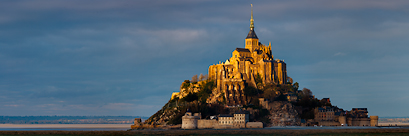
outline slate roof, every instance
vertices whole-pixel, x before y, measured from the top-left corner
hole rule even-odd
[[[246,39],[251,38],[258,39],[258,38],[254,30],[255,29],[251,29],[248,34],[246,38]]]
[[[219,117],[235,117],[233,115],[225,114],[220,114]]]
[[[248,49],[244,48],[236,48],[236,51],[241,52],[250,52]]]

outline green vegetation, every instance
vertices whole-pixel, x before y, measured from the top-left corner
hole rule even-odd
[[[183,98],[182,97],[182,101],[191,102],[197,100],[198,100],[199,97],[198,97],[197,93],[190,93],[187,95]]]
[[[244,94],[247,96],[257,96],[260,92],[260,90],[251,86],[246,86],[244,89]]]
[[[263,80],[260,74],[258,72],[257,75],[255,77],[255,81],[257,88],[260,88],[263,84]]]
[[[245,108],[251,108],[255,111],[252,115],[252,121],[260,121],[266,124],[270,124],[270,111],[259,105],[259,98],[263,98],[272,101],[288,101],[289,97],[292,104],[302,110],[300,117],[302,119],[314,119],[314,111],[315,107],[328,106],[334,107],[329,102],[321,101],[313,97],[311,90],[305,88],[302,90],[298,90],[299,86],[298,82],[293,83],[292,81],[287,82],[287,84],[264,83],[259,73],[255,76],[256,87],[247,84],[242,91],[246,97],[247,104],[242,106]],[[211,96],[212,92],[216,87],[215,81],[209,80],[202,80],[207,76],[200,75],[199,80],[196,75],[190,80],[186,80],[182,83],[181,88],[187,91],[192,91],[196,89],[199,91],[195,92],[191,92],[181,99],[177,98],[171,100],[156,113],[145,122],[152,124],[152,122],[156,122],[161,123],[166,122],[169,124],[182,124],[182,117],[187,110],[188,109],[194,113],[200,112],[202,114],[202,118],[208,118],[211,116],[221,114],[228,114],[235,111],[228,111],[233,109],[225,107],[226,99],[222,91],[223,101],[215,104],[210,104],[206,103],[207,99]],[[166,120],[160,119],[165,117]]]
[[[211,81],[206,81],[201,84],[199,88],[200,88],[200,92],[199,90],[198,95],[199,99],[200,97],[199,101],[202,103],[206,103],[207,98],[209,97],[212,92],[212,90],[216,87],[214,83],[214,81],[209,80]]]
[[[181,124],[182,118],[185,112],[189,109],[193,112],[201,112],[203,117],[204,118],[209,117],[212,115],[216,115],[221,113],[225,113],[224,106],[218,104],[208,105],[206,103],[207,98],[209,97],[215,87],[214,81],[210,80],[206,80],[199,82],[195,83],[200,83],[198,87],[199,91],[195,93],[190,92],[186,96],[181,99],[177,98],[170,100],[163,106],[161,110],[160,110],[149,118],[146,122],[147,124],[158,121],[162,115],[168,115],[169,119],[167,124]],[[188,90],[192,83],[188,80],[186,80],[182,83],[181,88]],[[205,77],[201,77],[202,80]]]
[[[188,80],[186,80],[182,83],[181,88],[182,89],[188,89],[190,86],[190,81]]]

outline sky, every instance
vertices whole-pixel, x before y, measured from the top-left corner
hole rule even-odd
[[[369,114],[384,117],[409,117],[409,45],[409,1],[405,0],[386,1],[382,0],[347,0],[339,1],[317,0],[268,0],[264,1],[234,0],[223,1],[213,0],[166,0],[146,1],[72,0],[68,1],[56,0],[21,1],[5,0],[0,2],[0,116],[76,115],[115,115],[150,116],[160,109],[170,98],[172,92],[178,92],[182,82],[197,74],[207,74],[209,66],[230,58],[233,50],[238,47],[244,48],[244,40],[249,30],[251,3],[254,8],[255,31],[262,44],[271,43],[274,57],[285,61],[287,65],[287,74],[303,88],[309,88],[318,99],[330,97],[332,104],[349,111],[353,108],[368,108]]]

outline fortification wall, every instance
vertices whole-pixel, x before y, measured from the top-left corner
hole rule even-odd
[[[247,122],[246,124],[246,128],[263,128],[263,123],[261,122]]]
[[[319,125],[326,126],[340,126],[340,123],[336,121],[319,121]]]
[[[194,116],[186,116],[182,117],[182,127],[180,128],[185,129],[196,129],[197,127],[197,125],[198,117]]]
[[[339,118],[338,119],[341,126],[345,126],[348,125],[347,122],[346,116],[339,116]]]
[[[370,126],[370,119],[368,118],[349,118],[347,119],[348,125],[349,126]]]
[[[205,129],[214,128],[217,124],[218,126],[218,124],[217,120],[209,120],[201,119],[203,120],[198,120],[197,123],[197,128],[200,129]]]

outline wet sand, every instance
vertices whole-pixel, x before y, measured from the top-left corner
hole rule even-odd
[[[0,135],[409,135],[409,128],[368,128],[366,129],[247,129],[225,130],[140,130],[118,131],[0,131]]]
[[[28,128],[32,129],[39,128],[39,129],[44,128],[52,128],[50,129],[57,128],[102,128],[121,129],[130,129],[130,126],[133,124],[0,124],[0,128]]]
[[[378,123],[378,126],[409,126],[409,123]]]

